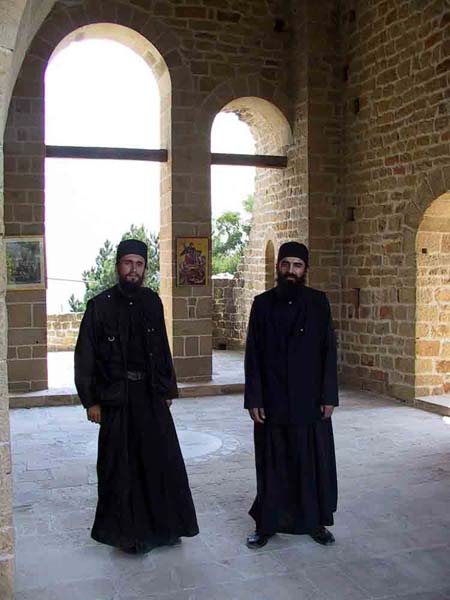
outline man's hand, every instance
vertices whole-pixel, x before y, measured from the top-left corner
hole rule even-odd
[[[93,405],[87,409],[87,416],[88,420],[94,423],[100,424],[101,422],[101,409],[100,405]]]
[[[169,408],[171,407],[172,403],[172,399],[166,399],[166,403]]]
[[[256,423],[260,424],[264,424],[265,420],[265,413],[264,408],[251,408],[250,410],[249,408],[249,413],[252,420]]]
[[[326,419],[330,418],[333,412],[334,408],[334,406],[332,405],[321,405],[322,418],[323,420]]]

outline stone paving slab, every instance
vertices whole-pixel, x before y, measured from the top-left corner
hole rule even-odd
[[[81,406],[11,410],[17,549],[17,600],[302,600],[395,600],[450,600],[450,510],[450,426],[442,418],[374,395],[342,390],[342,406],[335,412],[334,423],[339,479],[339,508],[334,529],[337,541],[334,547],[320,547],[307,536],[276,535],[264,548],[256,552],[246,549],[245,537],[254,525],[247,513],[255,492],[252,424],[242,406],[242,395],[177,400],[172,409],[185,457],[201,531],[200,535],[172,548],[160,548],[145,556],[131,556],[93,541],[89,536],[96,503],[96,457],[97,427],[87,421]]]

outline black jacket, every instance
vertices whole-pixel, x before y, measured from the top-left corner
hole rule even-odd
[[[275,288],[256,296],[252,306],[248,330],[245,358],[245,408],[264,407],[268,421],[276,424],[295,425],[310,424],[321,418],[320,406],[324,404],[338,406],[336,342],[328,299],[323,292],[303,286],[298,292],[293,323],[288,335],[283,327],[288,314],[287,300],[281,299]]]
[[[114,286],[89,301],[81,325],[75,351],[75,382],[79,397],[85,409],[96,404],[108,406],[120,406],[127,400],[127,352],[129,337],[129,314],[130,302],[136,303],[144,331],[146,371],[155,397],[162,399],[174,398],[178,396],[176,379],[166,332],[162,302],[157,294],[148,288],[142,288],[132,297],[128,297],[121,293],[118,287]]]

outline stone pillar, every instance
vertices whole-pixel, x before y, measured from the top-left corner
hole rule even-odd
[[[4,234],[3,222],[0,226],[0,330],[1,334],[0,343],[0,598],[7,600],[12,600],[14,596],[13,588],[14,576],[14,529],[12,507],[12,475],[9,412],[9,402],[7,384],[7,331],[8,323],[5,299],[5,273]],[[2,149],[0,149],[0,182],[3,180],[3,156]],[[0,215],[3,211],[3,187],[0,183]]]
[[[307,3],[307,19],[308,143],[309,242],[311,255],[311,266],[309,285],[325,290],[332,306],[335,321],[339,321],[340,289],[342,210],[340,204],[338,184],[340,164],[339,159],[341,132],[340,71],[338,25],[338,16],[334,0],[325,0],[318,3]]]
[[[179,381],[206,381],[212,378],[212,309],[211,256],[208,265],[209,276],[206,286],[176,286],[176,237],[208,237],[210,250],[211,226],[209,141],[206,134],[199,136],[189,121],[189,110],[194,114],[195,104],[195,94],[186,95],[184,101],[192,105],[173,107],[173,123],[178,123],[173,128],[171,156],[172,178],[172,197],[170,233],[171,265],[170,294],[167,285],[161,289],[172,298],[172,316],[170,324],[173,338],[174,363]],[[169,246],[169,242],[162,239],[162,248]],[[166,270],[163,253],[161,271]],[[175,102],[181,96],[175,95]],[[167,307],[167,297],[165,303]]]
[[[6,236],[44,235],[44,161],[45,153],[44,142],[43,81],[43,62],[41,68],[36,67],[31,70],[23,70],[18,78],[11,103],[5,133],[5,200],[4,215]],[[46,389],[48,385],[47,378],[47,358],[46,289],[9,291],[6,296],[9,317],[8,378],[10,391],[23,392]]]

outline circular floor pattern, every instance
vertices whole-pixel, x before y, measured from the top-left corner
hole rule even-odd
[[[187,430],[178,430],[178,436],[182,451],[183,457],[187,459],[197,458],[203,456],[208,455],[215,452],[221,448],[223,443],[219,437],[210,434]]]

